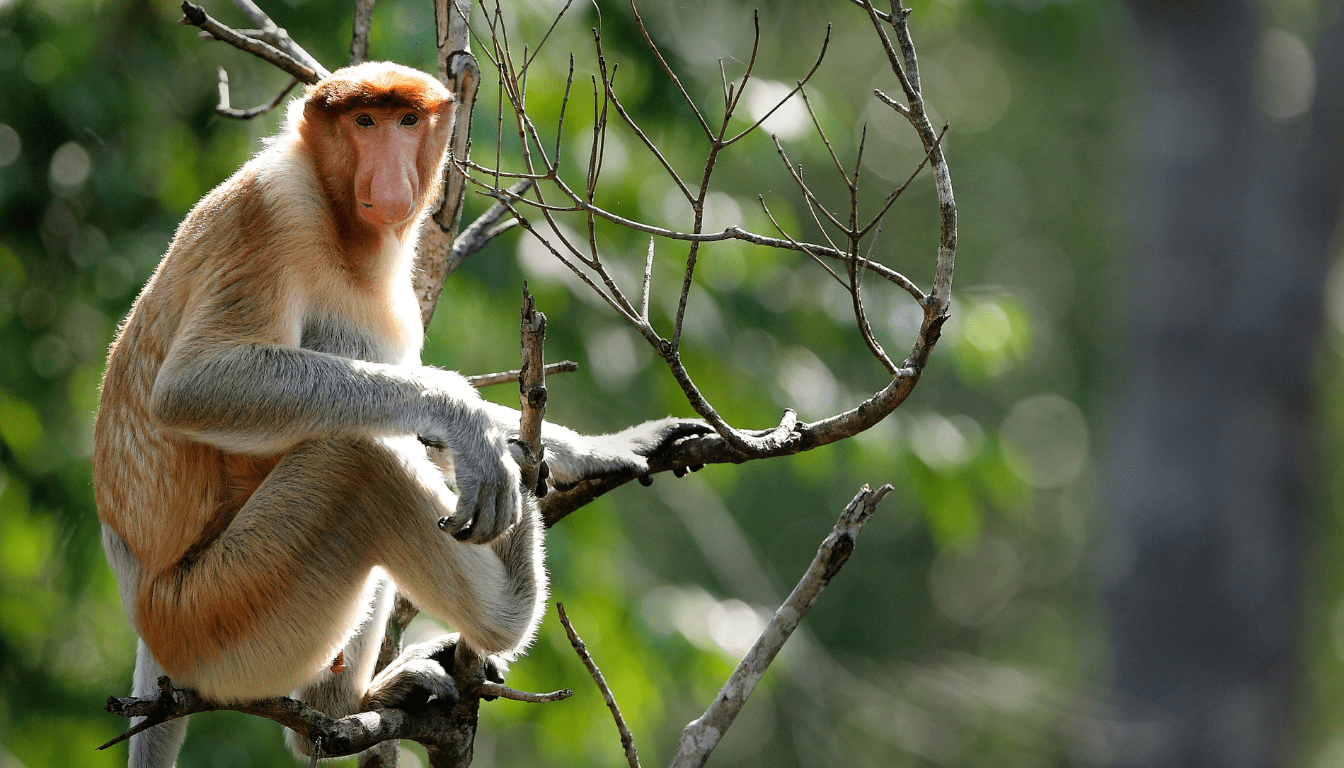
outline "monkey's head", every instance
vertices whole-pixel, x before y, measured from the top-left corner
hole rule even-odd
[[[387,62],[371,62],[341,69],[307,89],[297,129],[311,155],[338,217],[349,219],[355,215],[372,229],[403,228],[423,209],[442,168],[453,121],[453,96],[438,80],[413,69]]]

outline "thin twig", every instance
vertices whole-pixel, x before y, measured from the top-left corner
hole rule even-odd
[[[516,220],[511,218],[500,224],[500,220],[509,211],[502,203],[495,203],[462,231],[453,242],[451,253],[447,261],[446,271],[449,275],[470,257],[480,250],[495,237],[517,224]],[[509,193],[517,197],[526,193],[533,183],[531,180],[523,180],[509,187]]]
[[[839,283],[840,285],[845,286],[845,281],[840,278],[813,250],[799,243],[786,233],[769,209],[762,196],[757,196],[764,212],[781,235],[788,239],[791,244],[796,245],[804,253],[810,257]]]
[[[831,25],[828,23],[825,37],[823,41],[821,49],[813,66],[801,81],[773,107],[754,123],[731,138],[723,142],[724,146],[730,145],[740,140],[753,131],[779,109],[796,93],[807,83],[820,67],[828,48],[831,29]],[[744,91],[747,77],[750,73],[750,69],[742,82]],[[734,109],[738,103],[734,101],[733,105]]]
[[[652,39],[637,8],[634,0],[630,0],[631,8],[638,27],[648,47],[658,60],[666,74],[670,77],[685,101],[689,105],[696,117],[705,135],[712,140],[714,135],[709,125],[701,113],[697,105],[683,86],[679,78],[669,65]]]
[[[547,693],[537,693],[517,690],[489,680],[476,683],[475,693],[482,696],[488,696],[528,703],[551,703],[570,698],[573,694],[572,689],[562,689]]]
[[[254,118],[273,110],[300,81],[292,77],[289,82],[276,96],[266,103],[255,108],[245,110],[231,109],[228,75],[223,67],[218,67],[219,82],[218,86],[220,101],[215,110],[216,114],[226,118],[246,120]]]
[[[536,45],[535,49],[530,56],[525,55],[524,63],[521,70],[524,77],[531,63],[541,51],[541,50],[565,13],[571,6],[573,0],[566,0],[565,4],[557,14],[551,25],[541,39]]]
[[[621,103],[614,90],[614,85],[603,75],[604,88],[617,112],[646,147],[661,164],[688,202],[694,202],[694,196],[667,159],[663,155],[656,145],[639,126]],[[595,33],[595,40],[600,74],[606,71],[600,36]]]
[[[877,505],[893,487],[886,484],[874,492],[865,484],[842,513],[832,531],[822,543],[813,561],[790,595],[776,612],[752,648],[741,661],[712,704],[703,715],[686,726],[671,764],[675,768],[697,768],[704,765],[710,754],[729,727],[777,654],[825,587],[847,561],[855,546],[855,539],[875,510]]]
[[[804,182],[799,169],[792,164],[777,137],[771,137],[777,152],[791,176],[806,198],[817,206],[828,221],[839,230],[846,232],[850,231],[836,216],[827,209]]]
[[[911,112],[909,108],[887,95],[879,89],[874,89],[874,95],[889,106],[907,118],[911,118]]]
[[[507,191],[495,188],[470,176],[469,181],[484,190],[483,194],[502,201],[518,202],[540,210],[559,213],[591,210],[594,214],[611,222],[635,231],[672,240],[709,242],[737,240],[767,247],[798,251],[809,250],[817,254],[842,261],[848,258],[844,252],[836,248],[761,235],[732,226],[718,232],[703,233],[685,232],[660,227],[617,215],[599,207],[579,201],[571,206],[549,205],[525,198],[507,195]],[[901,274],[874,261],[867,264],[869,270],[901,287],[922,303],[926,296],[915,284]],[[549,176],[505,173],[503,177],[543,180],[550,180]],[[462,167],[484,173],[494,173],[493,169],[467,162]]]
[[[556,606],[560,620],[574,649],[598,687],[615,721],[630,768],[640,768],[637,752],[633,737],[626,724],[615,699],[600,670],[587,650],[586,646],[573,627],[564,609],[563,604],[557,602]]]
[[[802,99],[815,128],[837,169],[848,185],[852,183],[830,142],[816,114],[804,88],[800,82],[798,92]]]
[[[465,376],[468,383],[477,388],[519,381],[521,370],[513,370],[503,372]],[[544,373],[548,376],[563,373],[574,372],[579,369],[579,364],[574,361],[562,361],[544,366]]]
[[[940,148],[943,138],[946,134],[949,126],[946,122],[932,147],[925,153],[924,157],[907,179],[890,194],[883,206],[864,228],[857,232],[860,237],[865,235],[882,220],[895,201],[912,182],[933,156],[934,152]]]
[[[640,317],[647,324],[649,320],[650,293],[654,255],[655,253],[655,238],[650,238],[642,284],[642,292],[640,310]]]

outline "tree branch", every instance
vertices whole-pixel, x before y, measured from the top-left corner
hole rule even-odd
[[[675,768],[698,768],[704,764],[747,700],[771,663],[823,590],[846,562],[854,549],[856,537],[874,512],[877,505],[893,488],[886,484],[874,492],[865,484],[845,509],[831,532],[821,545],[813,561],[790,595],[775,613],[754,645],[741,661],[712,704],[701,717],[688,724],[684,730],[671,765]]]
[[[634,744],[633,736],[625,722],[618,705],[600,670],[587,650],[586,646],[573,627],[564,609],[563,604],[557,602],[556,606],[559,617],[572,646],[596,684],[614,718],[627,760],[630,768],[640,768],[637,751]]]
[[[327,77],[330,73],[319,61],[291,39],[285,29],[281,28],[251,0],[234,0],[234,4],[243,12],[258,29],[252,30],[239,30],[244,34],[264,41],[313,69],[321,79]]]
[[[181,7],[184,15],[178,24],[197,26],[215,38],[261,58],[292,75],[296,79],[309,84],[315,84],[322,77],[328,74],[325,70],[319,71],[267,43],[246,36],[220,23],[208,14],[201,6],[193,4],[188,0],[183,0]]]
[[[449,148],[451,163],[445,174],[438,203],[422,227],[414,277],[414,288],[420,303],[423,323],[427,328],[448,274],[462,213],[466,181],[455,168],[469,158],[471,116],[480,80],[478,64],[470,49],[469,0],[434,0],[439,78],[454,95],[456,102],[454,129]]]
[[[522,370],[513,370],[504,372],[474,375],[465,377],[469,383],[478,388],[500,384],[519,381]],[[560,373],[575,372],[580,367],[576,361],[562,361],[556,363],[545,365],[543,369],[546,376]]]
[[[255,108],[244,110],[231,109],[228,75],[224,67],[218,67],[219,82],[218,86],[220,101],[215,110],[218,115],[228,118],[245,120],[254,118],[273,110],[293,89],[299,83],[298,79],[292,78],[289,82],[276,96],[266,103]]]
[[[337,719],[333,718],[295,699],[282,697],[231,703],[223,703],[203,698],[193,690],[173,687],[167,676],[158,680],[159,694],[152,697],[109,697],[106,710],[124,717],[146,717],[144,721],[99,747],[105,749],[161,723],[202,712],[229,710],[266,718],[285,726],[313,741],[320,739],[323,758],[349,756],[385,741],[409,739],[441,752],[460,734],[465,707],[473,710],[480,696],[497,696],[519,701],[542,703],[562,700],[573,694],[568,689],[542,694],[518,691],[487,681],[459,688],[464,692],[457,702],[432,703],[416,710],[385,709],[363,712]]]
[[[372,14],[375,0],[355,0],[355,12],[350,50],[350,64],[354,65],[362,63],[368,60],[369,52],[369,38],[371,31]]]

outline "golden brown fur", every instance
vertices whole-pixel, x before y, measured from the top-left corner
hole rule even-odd
[[[95,428],[94,481],[105,546],[129,617],[140,634],[135,690],[144,696],[161,672],[209,697],[227,700],[278,695],[298,689],[302,698],[335,716],[394,703],[414,685],[452,696],[452,684],[434,660],[448,641],[410,650],[378,679],[369,679],[393,590],[388,577],[422,608],[450,622],[481,653],[514,654],[531,642],[546,598],[540,523],[534,505],[525,502],[506,441],[518,414],[483,401],[460,375],[420,365],[421,315],[409,280],[416,233],[439,181],[452,120],[450,96],[434,79],[395,65],[374,63],[335,72],[291,108],[289,123],[260,153],[191,210],[112,344]],[[571,481],[588,473],[645,469],[644,456],[664,441],[704,427],[664,419],[605,438],[589,438],[549,424],[544,435],[555,481]],[[132,739],[131,762],[137,766],[171,765],[184,733],[180,724],[159,726]],[[350,669],[335,676],[330,661],[342,652]],[[426,449],[418,438],[449,451],[452,461]],[[451,464],[458,493],[449,490],[443,468]],[[449,516],[448,534],[436,524]]]

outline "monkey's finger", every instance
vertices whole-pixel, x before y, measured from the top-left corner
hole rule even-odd
[[[683,438],[711,434],[714,432],[713,428],[703,422],[695,421],[684,421],[670,426],[662,438],[664,443]]]
[[[689,465],[688,468],[691,472],[697,472],[704,468],[705,464],[695,464],[693,465]]]
[[[492,485],[481,493],[476,514],[477,524],[472,532],[471,543],[483,544],[493,540],[504,534],[516,522],[521,503],[521,494],[520,485],[515,477]]]
[[[480,491],[480,484],[475,482],[460,482],[457,508],[451,516],[439,520],[439,528],[460,540],[464,540],[463,532],[468,532],[472,521],[476,519],[476,500]]]
[[[679,478],[684,477],[687,473],[687,468],[683,467],[677,467],[672,470],[675,477]]]
[[[459,515],[455,514],[453,516],[440,518],[438,522],[439,528],[453,536],[456,540],[465,541],[470,538],[475,527],[472,520],[464,524],[459,524]]]
[[[638,480],[641,485],[648,487],[653,484],[653,478],[651,474],[644,473],[638,476]]]
[[[504,510],[501,509],[500,486],[496,485],[493,487],[485,488],[479,496],[476,517],[477,523],[471,532],[470,542],[476,544],[482,544],[492,540],[502,533],[501,524],[506,522]]]

